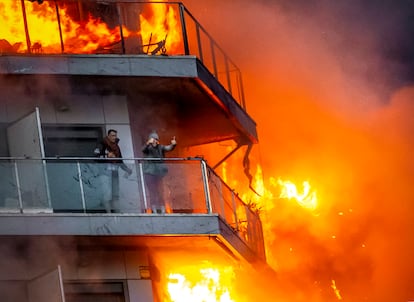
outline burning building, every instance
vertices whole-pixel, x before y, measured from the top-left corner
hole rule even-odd
[[[1,249],[0,296],[3,301],[178,301],[173,294],[184,297],[185,278],[174,269],[192,264],[203,269],[200,275],[211,281],[216,271],[208,265],[223,267],[244,264],[258,268],[267,268],[260,217],[256,209],[242,201],[239,195],[223,180],[217,168],[237,152],[244,156],[239,168],[251,182],[248,157],[252,147],[258,140],[255,122],[246,111],[240,70],[207,32],[181,3],[174,3],[103,0],[79,1],[74,0],[42,1],[13,0],[0,5],[0,16],[3,25],[0,31],[0,82],[3,89],[0,97],[1,155],[0,223]],[[165,213],[152,213],[143,167],[151,160],[142,157],[142,147],[152,130],[157,130],[162,142],[176,136],[178,143],[171,156],[163,161],[169,170],[164,182]],[[104,137],[109,129],[117,129],[124,162],[132,171],[131,175],[119,179],[120,193],[115,212],[108,213],[101,202],[107,185],[102,180],[102,168],[108,165],[104,158],[98,162],[93,153],[97,142]],[[231,301],[226,290],[220,289],[221,301]],[[224,141],[226,148],[219,149]]]

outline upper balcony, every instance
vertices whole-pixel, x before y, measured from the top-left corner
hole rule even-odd
[[[137,95],[147,94],[156,87],[158,95],[175,89],[180,99],[179,107],[188,107],[191,103],[207,112],[205,97],[209,98],[227,117],[232,116],[232,122],[243,136],[237,140],[257,142],[257,135],[254,122],[246,114],[246,109],[241,72],[239,68],[183,5],[178,2],[143,2],[126,0],[93,0],[83,1],[61,0],[53,1],[45,0],[41,3],[30,1],[12,0],[2,6],[5,11],[0,14],[4,16],[0,33],[0,74],[27,76],[33,75],[44,76],[49,75],[75,77],[92,82],[97,81],[96,76],[102,77],[97,85],[103,93],[107,93],[115,86],[130,87],[129,93]],[[215,141],[234,138],[229,132],[224,133],[214,133]],[[121,78],[114,86],[114,77]],[[203,128],[197,137],[203,137]],[[187,91],[185,95],[181,95],[183,90]],[[224,126],[225,122],[217,121]]]

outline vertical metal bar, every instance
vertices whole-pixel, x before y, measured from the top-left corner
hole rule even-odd
[[[241,95],[241,100],[240,100],[242,108],[246,111],[247,108],[246,108],[244,92],[243,84],[242,80],[242,76],[240,70],[238,70],[239,87],[239,88]]]
[[[49,185],[47,170],[47,166],[45,158],[45,152],[44,147],[42,130],[40,116],[40,112],[39,107],[36,107],[35,110],[37,127],[38,129],[38,136],[40,148],[41,157],[42,159],[41,161],[43,173],[45,184],[46,195],[47,201],[47,206],[52,209],[51,199]]]
[[[142,192],[143,192],[144,208],[145,206],[144,212],[146,212],[148,208],[148,205],[146,196],[146,192],[144,180],[143,170],[142,166],[142,162],[139,162],[139,173],[141,180]]]
[[[239,227],[238,223],[237,210],[235,200],[235,195],[234,190],[231,190],[232,205],[233,209],[233,214],[235,221],[235,226],[238,233],[239,231]]]
[[[217,80],[219,80],[218,75],[216,59],[214,48],[214,42],[209,36],[211,49],[212,56],[212,60],[214,72],[214,76],[215,76]]]
[[[25,0],[21,0],[22,11],[23,15],[24,26],[26,39],[27,49],[27,51],[30,55],[31,51],[31,43],[29,35],[28,28],[26,12],[24,1]]]
[[[84,20],[83,19],[84,14],[82,4],[82,0],[78,0],[77,3],[79,14],[80,20]]]
[[[42,158],[46,157],[45,156],[45,153],[43,141],[42,126],[41,128],[40,112],[39,107],[35,107],[36,124],[38,132],[38,136],[40,148],[40,153]]]
[[[120,5],[121,4],[117,2],[116,4],[118,16],[118,21],[120,29],[121,44],[122,48],[122,54],[124,54],[126,53],[125,44],[123,33],[123,27],[122,29],[123,22],[121,12]]]
[[[58,25],[60,38],[61,46],[61,52],[64,53],[64,46],[62,33],[60,17],[58,4],[56,0],[55,1],[55,6],[57,18]]]
[[[44,177],[45,182],[45,186],[47,202],[47,206],[51,209],[52,209],[52,206],[50,193],[48,177],[47,170],[47,164],[46,160],[41,160]]]
[[[207,210],[207,213],[210,214],[213,212],[212,207],[210,195],[209,183],[208,181],[207,166],[204,160],[200,160],[202,176],[202,181],[203,179],[205,197]]]
[[[190,54],[188,40],[186,25],[185,20],[185,8],[182,3],[179,3],[178,6],[179,6],[179,10],[181,23],[182,32],[184,45],[184,53],[185,55],[189,55]]]
[[[219,203],[217,206],[217,203],[215,200],[213,201],[218,210],[217,210],[219,215],[220,215],[225,219],[226,219],[225,208],[225,202],[223,194],[223,187],[222,189],[223,184],[222,180],[213,172],[215,170],[213,169],[212,168],[211,177],[211,178],[217,192],[219,201],[218,202]]]
[[[21,189],[19,175],[18,171],[17,160],[15,160],[14,163],[14,167],[16,180],[16,184],[18,196],[19,207],[20,209],[20,213],[23,213],[23,205]]]
[[[62,266],[58,265],[58,270],[59,282],[60,294],[61,298],[61,302],[65,302],[65,297],[64,288],[62,272],[61,267]]]
[[[224,53],[225,67],[225,73],[227,77],[227,79],[228,91],[229,91],[231,95],[233,95],[232,93],[232,89],[230,73],[229,68],[228,59],[226,55]]]
[[[203,55],[202,44],[200,34],[200,27],[198,23],[196,23],[196,28],[197,44],[198,48],[199,56],[200,61],[203,63]]]
[[[223,186],[223,182],[217,175],[216,177],[220,186],[220,192],[219,190],[220,198],[220,208],[222,217],[226,219],[226,215],[225,204],[226,202],[224,197]]]
[[[83,184],[82,178],[82,174],[81,170],[80,163],[81,162],[77,161],[77,168],[79,183],[81,193],[81,197],[82,203],[83,212],[86,213],[86,203]]]

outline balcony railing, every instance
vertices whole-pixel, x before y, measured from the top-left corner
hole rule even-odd
[[[47,54],[120,54],[171,55],[195,55],[211,73],[245,110],[245,104],[241,72],[236,65],[207,32],[180,2],[142,2],[130,0],[96,0],[74,1],[44,0],[40,5],[37,1],[9,0],[0,9],[0,14],[7,16],[0,32],[0,53]]]
[[[156,167],[162,166],[166,173],[162,181],[161,193],[166,215],[173,213],[179,213],[183,215],[202,214],[218,214],[249,247],[259,255],[264,256],[262,227],[258,213],[254,211],[239,198],[201,158],[170,158],[162,161],[142,158],[124,159],[125,164],[133,173],[129,175],[116,164],[112,164],[107,159],[85,158],[49,158],[37,159],[15,158],[0,158],[0,212],[21,214],[30,213],[77,213],[105,213],[110,211],[122,214],[139,213],[153,215],[151,198],[155,197],[148,190],[148,179],[146,175],[149,166]],[[118,195],[115,187],[120,189]],[[109,205],[108,200],[112,200]]]

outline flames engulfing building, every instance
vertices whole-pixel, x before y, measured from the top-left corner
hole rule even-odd
[[[130,1],[93,0],[89,1],[31,1],[15,0],[1,5],[2,28],[0,32],[0,81],[2,88],[0,99],[0,170],[0,228],[1,244],[0,296],[2,301],[168,301],[168,268],[176,259],[171,255],[178,254],[189,262],[212,260],[220,262],[238,262],[266,267],[261,224],[258,213],[248,205],[220,178],[215,169],[237,151],[246,150],[240,170],[248,171],[248,156],[252,145],[258,141],[255,123],[245,110],[242,82],[239,69],[181,3],[157,3]],[[179,145],[164,162],[170,171],[164,179],[165,214],[151,213],[148,188],[142,173],[147,160],[143,158],[141,149],[150,132],[155,129],[166,142],[175,135]],[[125,164],[133,170],[132,175],[119,179],[120,194],[115,213],[107,213],[101,202],[107,187],[101,176],[107,164],[93,157],[93,148],[109,129],[117,129]],[[210,158],[194,153],[224,141],[233,141],[233,149],[224,154],[214,166],[207,164]]]

